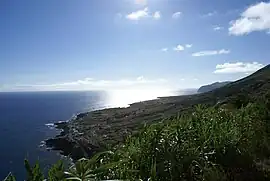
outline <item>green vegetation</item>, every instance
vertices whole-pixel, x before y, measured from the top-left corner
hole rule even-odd
[[[270,92],[263,97],[255,102],[250,102],[244,107],[237,109],[227,109],[223,107],[211,107],[197,106],[193,113],[168,119],[146,126],[137,134],[127,138],[124,144],[119,145],[115,147],[110,151],[97,154],[90,159],[80,159],[69,169],[65,173],[63,164],[60,162],[55,165],[49,170],[48,177],[48,181],[75,180],[80,180],[84,181],[93,180],[106,180],[110,179],[133,180],[205,180],[209,181],[224,180],[265,180],[270,179],[270,172],[268,163],[270,154]],[[42,181],[44,177],[40,170],[39,165],[35,164],[32,168],[26,160],[25,165],[27,172],[27,181]],[[11,174],[6,180],[14,181],[15,179]]]
[[[102,148],[101,143],[111,151],[100,152],[88,159],[80,159],[70,168],[66,170],[61,162],[53,166],[45,177],[41,171],[38,163],[32,167],[26,160],[25,165],[27,173],[26,181],[42,181],[46,176],[49,181],[77,180],[81,181],[98,180],[129,180],[176,181],[198,181],[203,180],[207,181],[248,180],[270,180],[270,76],[270,65],[245,78],[209,92],[191,96],[168,97],[141,103],[136,103],[125,109],[107,109],[84,114],[77,119],[61,126],[65,131],[59,136],[48,141],[52,145],[57,146],[66,153],[71,155],[75,158],[84,155],[90,155]],[[15,177],[10,173],[4,181],[16,181]],[[146,125],[141,128],[142,123]],[[128,135],[130,129],[132,134]]]
[[[232,82],[228,81],[224,81],[226,82],[217,82],[207,85],[201,86],[197,91],[198,93],[202,93],[211,91],[224,86]]]
[[[61,125],[57,124],[58,127],[63,130],[60,134],[53,138],[46,140],[46,145],[53,148],[55,150],[60,150],[63,155],[69,156],[75,160],[77,160],[83,157],[92,157],[94,153],[110,150],[110,148],[124,142],[127,136],[137,134],[146,123],[148,125],[157,123],[161,120],[165,120],[178,115],[182,115],[188,113],[192,113],[197,105],[204,105],[210,107],[223,107],[231,110],[245,106],[249,103],[255,101],[263,96],[270,88],[270,64],[255,73],[242,79],[228,84],[224,86],[205,93],[183,96],[162,97],[158,99],[131,104],[130,107],[124,108],[116,108],[106,109],[83,113],[77,116],[77,118],[72,120],[67,123]]]

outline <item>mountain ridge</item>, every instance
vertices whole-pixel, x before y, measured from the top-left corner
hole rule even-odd
[[[210,91],[224,86],[232,82],[230,81],[225,81],[223,82],[215,82],[211,84],[204,85],[199,88],[197,92],[200,93],[202,93]]]

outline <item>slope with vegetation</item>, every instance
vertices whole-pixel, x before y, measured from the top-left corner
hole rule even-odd
[[[270,180],[270,94],[270,67],[269,65],[254,74],[225,86],[206,93],[190,96],[168,97],[153,101],[133,104],[128,110],[139,110],[142,112],[135,114],[127,113],[126,109],[113,109],[93,112],[82,116],[78,119],[64,126],[65,133],[57,137],[67,141],[72,140],[73,147],[68,148],[72,151],[77,143],[83,155],[92,157],[88,159],[78,159],[75,165],[65,171],[64,167],[59,163],[52,168],[47,176],[49,181],[60,180],[109,180],[113,179],[134,180],[207,180],[211,181],[222,180]],[[38,165],[32,167],[26,162],[28,176],[27,181],[41,181],[44,177],[40,171]],[[100,118],[105,116],[108,112],[106,119],[107,124],[97,126],[95,119],[89,119],[95,115]],[[99,138],[103,144],[108,143],[111,147],[97,148],[93,138]],[[126,137],[119,139],[125,134],[115,135],[127,127],[128,129],[137,128],[129,134],[127,128]],[[108,135],[113,135],[118,139],[118,143],[111,138],[99,136],[102,131]],[[110,111],[114,111],[115,120],[109,116]],[[15,180],[14,176],[10,175],[6,180]],[[103,126],[107,126],[109,133],[103,131]],[[77,133],[71,132],[69,128],[76,129]],[[115,124],[119,124],[117,130]],[[123,124],[122,129],[119,127]],[[197,104],[205,104],[201,106]]]
[[[224,86],[232,82],[226,81],[224,82],[217,82],[207,85],[201,86],[198,90],[197,92],[200,93],[208,92],[213,90]]]

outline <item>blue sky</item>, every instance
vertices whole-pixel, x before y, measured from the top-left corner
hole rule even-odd
[[[134,88],[140,89],[155,88],[179,89],[194,87],[217,81],[234,80],[245,76],[270,63],[270,5],[270,1],[238,0],[220,0],[216,1],[202,0],[83,0],[79,1],[69,0],[49,0],[43,1],[29,0],[25,1],[17,0],[1,0],[0,5],[0,91],[53,90],[117,89]]]

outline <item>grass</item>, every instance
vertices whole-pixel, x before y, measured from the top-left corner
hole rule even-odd
[[[251,180],[270,180],[270,91],[270,64],[250,76],[229,84],[223,87],[203,94],[162,98],[162,103],[150,101],[148,106],[143,104],[142,111],[136,104],[126,109],[118,109],[103,110],[103,114],[98,111],[74,124],[78,124],[79,131],[94,139],[89,139],[99,145],[102,140],[90,134],[96,131],[100,136],[106,133],[112,142],[117,142],[123,136],[120,131],[116,132],[116,128],[122,130],[126,127],[133,131],[140,122],[145,122],[150,124],[126,139],[124,143],[118,144],[109,151],[96,154],[91,159],[80,159],[69,169],[65,170],[62,163],[58,163],[51,168],[46,176],[48,181],[56,181],[77,180],[81,181],[98,180],[138,180],[161,181],[194,181],[198,180],[213,181],[219,180],[224,181],[238,180],[242,181]],[[38,163],[32,166],[25,160],[27,175],[26,181],[42,181],[45,177],[41,171]],[[106,117],[110,113],[112,119],[119,118],[117,122],[104,129],[108,124]],[[4,181],[16,181],[15,177],[10,173]],[[193,107],[198,104],[204,104],[212,107],[197,106],[194,111]],[[158,118],[174,116],[154,123]],[[179,110],[182,116],[175,116]],[[93,126],[93,122],[102,126]],[[121,111],[120,115],[116,115],[117,111]],[[189,113],[184,114],[184,110]]]
[[[125,144],[116,149],[114,153],[107,162],[114,163],[115,167],[110,171],[111,179],[129,179],[134,180],[138,179],[147,180],[150,178],[152,180],[229,180],[234,179],[241,180],[252,179],[265,178],[266,174],[261,171],[256,165],[256,161],[264,158],[269,155],[269,136],[268,110],[263,106],[256,104],[249,104],[249,105],[236,111],[229,111],[221,109],[197,107],[196,111],[190,116],[175,118],[171,120],[165,120],[159,123],[151,125],[147,127],[137,135],[129,138]]]
[[[66,126],[65,131],[53,138],[46,141],[45,143],[56,150],[60,150],[65,156],[69,156],[75,160],[76,160],[82,157],[90,157],[97,152],[108,150],[108,145],[112,147],[120,143],[122,144],[127,136],[135,134],[142,128],[144,124],[149,124],[181,114],[193,112],[195,105],[201,104],[209,106],[223,107],[230,110],[238,109],[259,98],[268,91],[270,90],[270,65],[269,65],[249,76],[237,81],[228,84],[220,88],[204,93],[193,95],[182,96],[164,97],[154,100],[131,104],[131,106],[127,108],[116,108],[93,111],[93,112],[84,113],[77,119],[70,121]]]
[[[48,181],[63,180],[106,180],[110,179],[133,180],[177,180],[205,180],[209,181],[224,180],[268,180],[270,177],[267,162],[270,155],[270,110],[269,97],[265,97],[264,102],[250,103],[245,106],[238,109],[227,109],[215,107],[209,108],[202,106],[197,106],[195,111],[191,114],[163,120],[157,123],[146,126],[138,133],[127,138],[124,144],[118,145],[108,152],[100,153],[89,159],[81,159],[70,169],[65,171],[63,165],[59,163],[52,167],[49,172]],[[41,173],[38,165],[31,167],[28,162],[25,162],[28,175],[27,181],[41,181],[44,177]],[[14,179],[10,174],[10,178]]]

